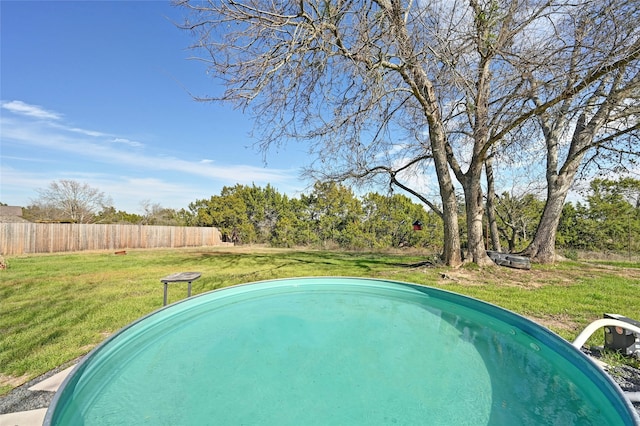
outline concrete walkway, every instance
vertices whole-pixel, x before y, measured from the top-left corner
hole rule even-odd
[[[0,414],[0,426],[42,426],[47,409],[48,408],[39,408],[41,409],[4,414]],[[28,388],[31,391],[41,391],[56,392],[64,380],[75,366],[72,366]]]

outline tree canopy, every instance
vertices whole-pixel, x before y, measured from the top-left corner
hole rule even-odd
[[[408,197],[397,194],[386,196],[371,192],[362,198],[356,197],[348,187],[331,182],[317,182],[309,194],[301,194],[300,198],[288,198],[270,186],[262,187],[239,185],[223,188],[220,195],[190,203],[187,214],[187,223],[196,226],[215,226],[219,228],[225,240],[240,243],[267,243],[279,247],[310,246],[329,248],[338,247],[350,249],[373,249],[397,247],[421,247],[432,245],[434,231],[443,227],[435,214],[425,211],[422,206],[411,201]],[[417,220],[429,225],[430,234],[413,232],[412,223]]]

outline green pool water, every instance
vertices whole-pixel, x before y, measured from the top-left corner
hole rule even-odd
[[[119,331],[85,358],[71,374],[56,395],[46,415],[45,424],[62,425],[458,425],[634,425],[639,421],[618,387],[580,352],[551,332],[506,310],[463,296],[423,286],[380,280],[330,277],[265,281],[210,292],[161,309]]]

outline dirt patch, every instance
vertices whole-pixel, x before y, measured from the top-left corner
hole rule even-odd
[[[567,269],[545,265],[544,267],[535,266],[530,270],[513,269],[499,266],[474,269],[465,267],[447,270],[440,275],[443,280],[451,280],[461,285],[471,286],[488,285],[500,287],[517,287],[525,289],[536,289],[547,285],[568,286],[576,283],[577,278],[575,269]],[[612,272],[621,277],[640,281],[640,269],[589,263],[585,262],[580,268],[580,278],[594,278]]]
[[[640,268],[633,268],[625,267],[618,265],[611,265],[600,263],[587,262],[583,262],[584,268],[587,271],[602,273],[602,271],[614,271],[616,275],[627,278],[638,279],[640,280]]]
[[[527,318],[534,322],[543,326],[555,332],[562,330],[567,331],[574,332],[580,329],[581,327],[577,322],[572,321],[568,315],[550,315],[543,317],[539,317],[535,316],[527,315]]]
[[[475,286],[484,285],[513,287],[518,287],[526,289],[533,289],[541,287],[548,284],[538,272],[530,270],[511,269],[497,266],[495,267],[485,268],[473,270],[462,268],[448,271],[442,274],[441,278],[452,280],[462,285]]]
[[[27,374],[20,376],[11,376],[0,374],[0,386],[10,386],[14,387],[19,386],[25,383],[29,380],[30,376]]]
[[[82,352],[88,352],[90,351],[98,345],[96,344],[88,344],[90,345],[85,345],[79,348]]]

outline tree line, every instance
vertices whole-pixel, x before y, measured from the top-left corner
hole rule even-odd
[[[224,240],[240,244],[268,244],[275,247],[307,246],[328,249],[334,248],[368,250],[396,248],[425,248],[434,253],[443,253],[445,234],[441,216],[403,194],[380,194],[373,191],[359,197],[347,186],[333,182],[316,182],[310,192],[296,197],[289,197],[271,186],[237,185],[224,187],[218,195],[196,200],[180,210],[165,208],[147,201],[143,202],[144,215],[128,213],[103,204],[109,198],[99,191],[73,181],[58,181],[40,194],[46,196],[24,209],[24,218],[36,221],[73,221],[66,209],[71,205],[85,213],[78,216],[86,223],[122,223],[183,226],[213,226],[220,229]],[[556,246],[567,253],[576,250],[608,251],[640,253],[640,179],[622,178],[617,180],[594,179],[583,194],[583,201],[564,204],[556,236]],[[545,201],[532,194],[517,196],[505,192],[496,196],[495,209],[499,246],[492,245],[486,231],[487,247],[513,253],[522,252],[532,242],[541,219]],[[62,198],[87,191],[84,196],[55,204],[52,190],[75,184],[77,191],[63,191],[57,195]],[[462,224],[467,216],[462,208],[457,213]],[[461,232],[460,238],[464,247],[468,237]],[[482,227],[489,228],[489,223],[485,220]]]

